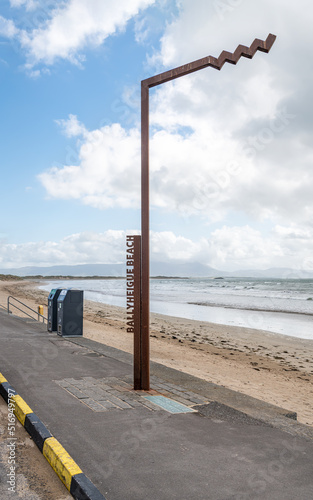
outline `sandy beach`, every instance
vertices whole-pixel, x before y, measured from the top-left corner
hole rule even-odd
[[[151,314],[151,356],[152,360],[201,378],[285,408],[297,412],[299,422],[313,426],[313,341],[286,336],[253,329],[222,325],[155,314]],[[85,300],[84,311],[84,336],[127,352],[133,352],[133,335],[126,332],[126,311],[122,308]],[[29,281],[0,281],[0,305],[6,307],[8,295],[12,295],[36,310],[39,304],[44,305],[44,315],[47,315],[47,301],[48,293],[37,288],[43,282]],[[14,313],[20,315],[18,311]]]

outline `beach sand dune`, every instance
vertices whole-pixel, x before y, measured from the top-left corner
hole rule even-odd
[[[152,313],[150,321],[151,349],[151,360],[265,401],[298,413],[299,422],[313,426],[313,341],[286,336],[253,329],[219,325],[205,322],[171,317]],[[85,300],[84,313],[84,333],[85,337],[131,353],[134,345],[132,335],[126,332],[126,309]],[[13,295],[37,310],[38,304],[43,304],[46,316],[48,293],[37,288],[42,282],[28,281],[0,282],[0,304],[5,307],[8,295]]]

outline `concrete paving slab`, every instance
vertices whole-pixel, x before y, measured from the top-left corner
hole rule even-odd
[[[161,500],[175,499],[220,500],[259,499],[278,500],[307,500],[313,498],[313,445],[311,429],[285,417],[286,411],[262,404],[258,401],[202,381],[159,365],[152,363],[153,381],[159,385],[158,391],[162,396],[162,385],[167,384],[167,392],[174,399],[183,393],[191,408],[198,408],[192,399],[199,398],[199,412],[174,414],[162,409],[155,410],[142,404],[144,394],[128,391],[132,375],[131,356],[85,339],[65,340],[52,333],[47,333],[42,325],[32,325],[0,312],[0,370],[92,481],[108,500],[142,499]],[[95,383],[116,391],[115,397],[131,394],[138,406],[97,411],[66,389],[66,383],[75,386],[77,390],[96,395]],[[211,395],[217,395],[223,407],[216,405],[206,412],[204,407],[215,401]],[[259,415],[262,408],[267,416],[261,419],[262,424],[253,421],[253,410]],[[232,410],[242,411],[242,407],[248,407],[250,419],[240,417]],[[100,355],[86,356],[92,352]]]

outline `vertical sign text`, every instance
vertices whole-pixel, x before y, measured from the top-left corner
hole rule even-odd
[[[126,323],[127,333],[134,333],[134,389],[141,389],[141,385],[142,371],[141,366],[142,362],[141,333],[141,235],[126,236],[126,304],[127,316]]]

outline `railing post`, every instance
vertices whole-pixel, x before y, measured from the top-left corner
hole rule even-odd
[[[44,310],[43,305],[39,305],[38,308],[38,321],[40,321],[40,317],[44,318],[43,317]],[[44,320],[43,321],[44,323]]]
[[[11,305],[10,300],[11,299],[12,299],[20,304],[37,315],[38,317],[38,322],[42,316],[44,323],[48,319],[43,316],[43,306],[38,306],[38,310],[37,311],[26,305],[26,304],[12,296],[8,296],[7,303],[7,311],[9,315],[10,313],[10,305],[24,314],[32,319],[37,319],[32,316],[26,312],[19,308],[19,307],[12,303]],[[40,313],[39,308],[42,308]]]

